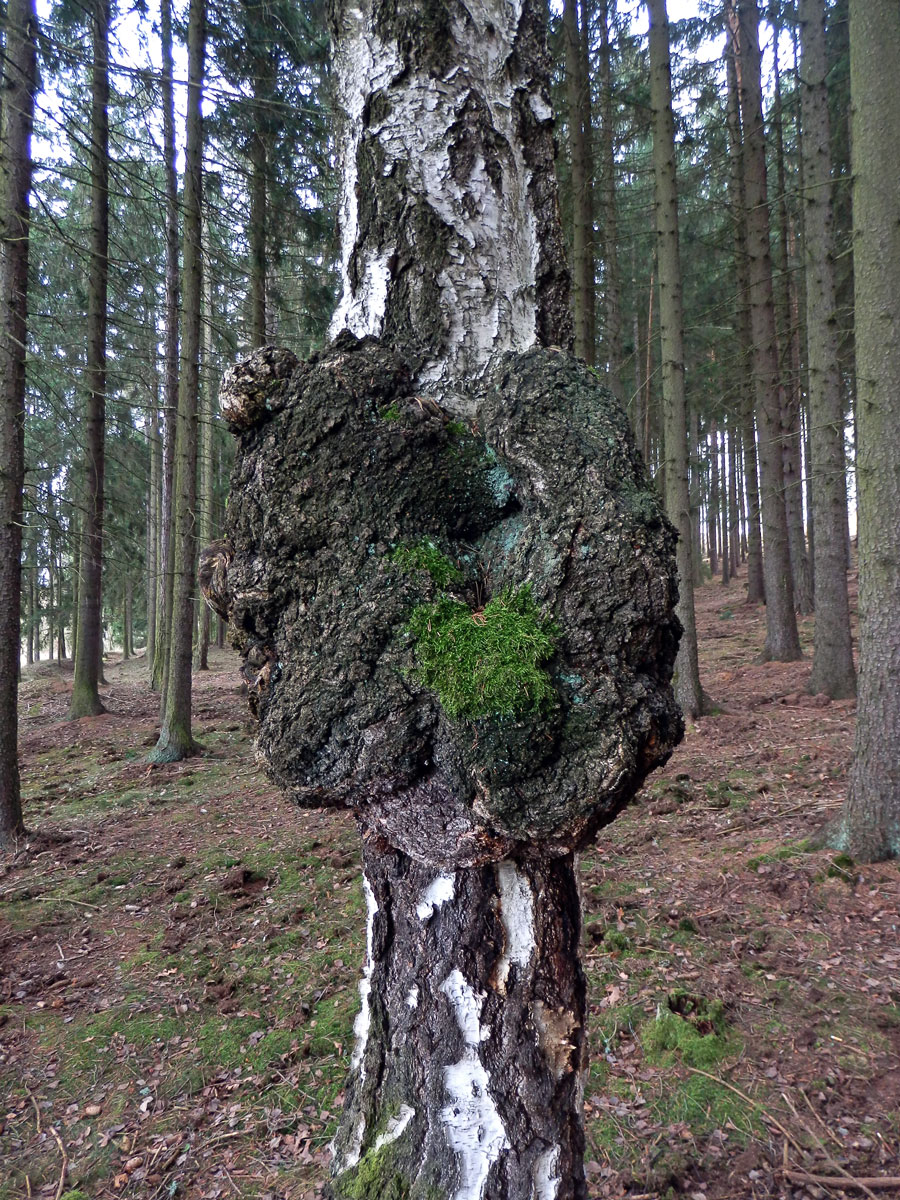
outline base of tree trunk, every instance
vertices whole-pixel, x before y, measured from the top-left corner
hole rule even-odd
[[[68,712],[68,719],[73,720],[88,716],[102,715],[106,710],[95,689],[89,686],[80,688],[76,686],[73,691]]]
[[[146,758],[149,763],[160,765],[179,761],[199,754],[202,749],[201,745],[192,738],[189,733],[185,734],[178,730],[164,727],[161,732],[157,744],[150,752]]]
[[[368,1200],[420,1200],[439,1195],[461,1200],[582,1200],[587,1195],[583,1171],[582,1073],[585,1053],[585,982],[579,959],[580,903],[572,856],[501,862],[446,871],[418,862],[368,832],[364,834],[364,887],[368,911],[367,954],[346,1105],[335,1140],[331,1196]]]

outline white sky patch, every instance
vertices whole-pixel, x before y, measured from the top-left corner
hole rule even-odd
[[[489,1091],[489,1075],[478,1057],[478,1045],[489,1037],[490,1031],[482,1027],[480,1019],[484,996],[475,992],[458,969],[454,969],[441,986],[452,1007],[465,1042],[462,1059],[444,1068],[444,1082],[451,1101],[440,1112],[450,1146],[459,1157],[459,1184],[452,1200],[481,1200],[491,1167],[510,1143],[498,1111]]]
[[[429,885],[422,894],[416,909],[417,916],[424,922],[428,920],[433,916],[435,909],[454,899],[455,893],[455,874],[451,875],[439,874]]]
[[[527,966],[535,947],[534,912],[533,894],[527,878],[520,872],[512,861],[507,860],[498,864],[496,870],[500,899],[500,914],[504,929],[505,945],[497,970],[497,980],[500,991],[504,991],[512,963],[520,967]]]
[[[374,920],[379,908],[372,888],[366,876],[363,874],[363,885],[367,906],[367,950],[366,961],[359,987],[361,1006],[354,1023],[354,1032],[356,1040],[351,1060],[351,1070],[360,1069],[361,1080],[365,1078],[364,1054],[371,1022],[370,1000],[372,975],[374,968]]]
[[[372,1151],[377,1151],[384,1146],[398,1140],[415,1115],[415,1110],[408,1105],[402,1104],[396,1117],[391,1118],[388,1122],[385,1132],[379,1135],[376,1139]]]
[[[556,1200],[560,1179],[558,1171],[560,1152],[559,1146],[553,1146],[539,1156],[534,1165],[532,1178],[533,1182],[533,1200]]]

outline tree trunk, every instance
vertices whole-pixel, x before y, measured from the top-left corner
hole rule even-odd
[[[553,171],[554,147],[544,34],[545,11],[539,0],[515,6],[493,0],[472,11],[450,9],[443,0],[424,8],[407,0],[376,15],[371,0],[357,6],[337,3],[334,15],[335,75],[344,113],[339,156],[343,166],[340,207],[343,294],[331,325],[332,337],[345,328],[357,336],[384,335],[411,364],[421,386],[479,376],[495,350],[524,350],[537,343],[570,348],[572,337],[569,286]],[[418,88],[389,86],[400,58],[419,82]],[[383,105],[389,93],[392,105],[388,120]],[[452,150],[447,146],[447,125],[452,123]]]
[[[31,146],[35,93],[37,89],[36,52],[37,21],[33,0],[8,0],[3,65],[3,101],[0,113],[0,465],[0,611],[0,848],[7,848],[24,833],[18,758],[18,688],[21,642],[20,618],[21,604],[22,499],[24,478],[25,368],[29,234],[29,199],[32,171]]]
[[[692,528],[689,489],[689,461],[685,388],[682,280],[679,244],[678,204],[669,48],[669,27],[665,0],[647,0],[650,23],[650,77],[655,191],[656,245],[659,276],[662,369],[665,505],[668,516],[678,531],[677,559],[679,590],[677,613],[683,629],[676,662],[675,695],[685,715],[694,718],[703,712],[703,695],[700,683],[693,593]]]
[[[763,603],[765,596],[760,519],[759,489],[752,387],[748,387],[745,376],[750,367],[752,344],[748,298],[749,294],[745,217],[746,205],[737,65],[734,37],[730,37],[725,48],[728,90],[726,115],[729,139],[729,203],[734,233],[734,257],[737,300],[735,329],[740,358],[738,362],[742,453],[747,507],[747,602],[753,604]]]
[[[782,382],[782,424],[784,492],[795,610],[803,615],[813,611],[812,579],[803,523],[802,460],[800,429],[800,373],[799,330],[795,321],[794,287],[789,245],[792,239],[791,221],[788,213],[780,66],[778,50],[780,26],[777,21],[773,23],[773,68],[775,108],[774,119],[778,228],[776,270],[779,281],[777,311],[780,328],[780,357]]]
[[[690,480],[690,496],[692,539],[692,557],[693,579],[695,589],[703,584],[701,528],[702,486],[702,460],[700,447],[699,416],[695,405],[691,405],[689,410]]]
[[[197,488],[198,416],[202,274],[201,215],[203,132],[201,105],[205,56],[206,24],[205,0],[191,0],[188,27],[188,93],[184,201],[183,300],[183,332],[175,450],[173,574],[173,599],[170,626],[170,657],[159,739],[149,759],[156,763],[178,761],[198,751],[191,732],[193,600],[195,589],[196,547],[195,515]]]
[[[165,306],[164,381],[159,572],[159,595],[156,618],[157,640],[153,656],[151,687],[161,696],[161,714],[165,704],[171,647],[170,640],[173,602],[174,508],[174,459],[179,382],[178,333],[179,284],[178,217],[179,210],[175,139],[171,0],[161,0],[160,17],[160,38],[162,61],[161,93],[163,112],[163,165],[165,181]]]
[[[265,345],[267,341],[267,302],[268,150],[265,126],[268,116],[266,108],[270,98],[270,80],[271,70],[268,55],[254,57],[253,86],[254,112],[254,127],[250,141],[250,206],[248,236],[250,267],[250,341],[253,348]]]
[[[102,639],[101,628],[106,382],[106,337],[107,323],[109,179],[108,132],[109,75],[108,70],[109,0],[93,0],[91,11],[92,44],[91,171],[91,247],[88,288],[86,378],[88,389],[84,430],[86,453],[84,468],[85,498],[81,529],[82,539],[79,632],[69,716],[70,720],[104,712],[97,688],[101,677]]]
[[[585,1036],[585,982],[579,959],[580,905],[572,857],[502,862],[441,873],[370,836],[364,842],[364,883],[368,912],[367,952],[346,1109],[335,1143],[334,1196],[373,1196],[448,1194],[485,1200],[518,1200],[553,1196],[557,1200],[582,1200],[588,1196],[582,1166],[584,1139],[580,1115]]]
[[[734,414],[730,413],[727,418],[728,456],[728,523],[731,575],[736,577],[740,558],[740,518],[738,501],[737,458]]]
[[[147,542],[146,561],[146,593],[147,627],[146,650],[147,666],[152,678],[156,641],[159,583],[158,579],[159,565],[159,529],[161,498],[161,445],[159,425],[158,384],[154,389],[154,396],[150,417],[149,439],[150,463],[148,494]],[[155,357],[152,367],[155,384],[157,380]]]
[[[26,575],[27,603],[26,657],[26,662],[29,666],[34,663],[35,627],[36,608],[35,603],[35,572],[33,566],[28,566]]]
[[[725,587],[730,583],[732,570],[732,551],[728,516],[730,499],[728,485],[727,455],[725,427],[724,422],[719,443],[720,465],[719,473],[721,492],[720,504],[721,524],[721,553],[722,583]]]
[[[200,395],[201,405],[199,432],[199,479],[198,508],[199,518],[198,539],[201,550],[212,541],[213,471],[213,429],[214,395],[212,349],[212,299],[211,272],[206,271],[203,282],[203,310],[201,358],[202,367]],[[198,670],[207,670],[210,635],[210,608],[202,596],[197,596],[198,623],[195,665]],[[207,235],[205,260],[210,261]],[[204,228],[208,232],[208,221]]]
[[[595,360],[595,285],[593,195],[593,165],[589,67],[586,56],[586,41],[579,23],[578,0],[564,0],[563,23],[565,46],[567,105],[571,166],[573,206],[572,287],[574,318],[574,351],[591,366]],[[582,19],[586,33],[587,14],[582,0]]]
[[[784,492],[780,390],[772,279],[761,82],[761,59],[759,43],[759,14],[757,0],[744,0],[737,14],[730,0],[726,0],[732,36],[737,39],[735,60],[738,71],[738,89],[742,122],[750,319],[753,342],[752,363],[759,433],[759,454],[761,509],[764,538],[763,564],[765,584],[767,634],[763,657],[777,661],[792,661],[801,657],[794,603]]]
[[[719,573],[719,541],[718,537],[720,500],[719,491],[718,432],[717,420],[713,415],[710,419],[709,428],[708,453],[710,468],[710,479],[707,521],[710,571],[713,576]]]
[[[900,628],[897,621],[897,598],[900,593],[900,480],[895,443],[900,422],[900,300],[897,283],[900,278],[900,191],[885,175],[884,147],[894,143],[900,129],[900,82],[895,51],[900,42],[900,7],[892,0],[850,0],[855,310],[856,318],[860,627],[859,713],[848,797],[842,815],[842,843],[851,855],[865,862],[900,855],[900,692],[896,681],[900,658]]]
[[[836,699],[855,695],[856,681],[851,641],[845,554],[846,483],[843,434],[843,407],[839,374],[834,280],[829,121],[826,76],[824,0],[801,0],[799,12],[803,60],[801,91],[806,190],[804,197],[810,431],[814,468],[812,472],[813,523],[818,533],[814,545],[815,625],[813,663],[809,687],[814,694],[825,693]]]
[[[605,342],[609,386],[619,403],[625,405],[625,391],[621,373],[623,361],[621,298],[621,281],[618,251],[618,228],[616,170],[616,127],[612,88],[612,52],[610,32],[610,17],[615,15],[615,0],[600,0],[597,10],[600,40],[599,74],[600,92],[600,151],[601,161],[600,184],[602,211],[602,248],[605,324]]]

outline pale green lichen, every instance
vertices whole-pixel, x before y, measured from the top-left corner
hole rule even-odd
[[[414,640],[416,663],[414,678],[436,693],[448,716],[473,720],[488,716],[508,716],[527,710],[537,710],[555,699],[555,689],[543,664],[554,654],[558,632],[553,622],[543,619],[528,586],[515,591],[505,590],[476,612],[461,602],[444,596],[431,604],[419,605],[412,613],[406,630]]]

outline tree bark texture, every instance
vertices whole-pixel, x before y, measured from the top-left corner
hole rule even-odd
[[[344,167],[340,205],[343,293],[330,330],[385,337],[410,364],[422,386],[479,375],[493,353],[539,344],[570,347],[572,335],[569,289],[553,171],[554,147],[543,7],[539,0],[492,0],[469,8],[444,0],[363,0],[358,4],[335,0],[332,11],[338,98],[344,116],[339,155]]]
[[[741,365],[739,384],[742,455],[747,502],[747,601],[752,604],[763,602],[765,597],[763,566],[753,388],[745,383],[745,372],[749,367],[752,351],[752,334],[750,326],[745,214],[746,204],[744,181],[741,122],[735,42],[733,36],[728,39],[725,53],[728,89],[726,116],[729,140],[729,203],[734,233],[734,257],[737,288],[735,333]]]
[[[778,47],[781,27],[776,19],[772,26],[774,97],[774,115],[771,123],[774,127],[778,231],[776,267],[779,282],[776,307],[779,330],[779,357],[782,380],[782,433],[785,506],[792,574],[792,583],[796,612],[806,615],[813,611],[812,577],[803,521],[803,485],[800,419],[801,389],[799,329],[795,320],[794,283],[789,247],[793,239],[791,218],[788,212],[781,82]]]
[[[795,611],[784,495],[780,386],[771,263],[769,216],[766,182],[766,159],[762,104],[758,0],[740,0],[736,8],[727,0],[732,34],[737,40],[735,60],[738,68],[738,90],[741,110],[750,319],[753,343],[752,364],[758,425],[761,510],[764,542],[763,564],[765,585],[767,633],[764,654],[769,660],[792,661],[801,657]]]
[[[445,1195],[467,1200],[510,1200],[534,1196],[568,1200],[587,1197],[583,1168],[584,1135],[579,1115],[585,1051],[585,982],[579,960],[580,906],[572,857],[509,860],[443,873],[406,855],[364,830],[364,885],[368,914],[367,952],[346,1110],[334,1147],[336,1174],[333,1195],[379,1200],[383,1197]]]
[[[900,42],[900,8],[891,0],[850,0],[855,305],[857,384],[857,484],[859,517],[860,649],[858,720],[849,792],[842,816],[843,843],[850,854],[865,861],[900,855],[900,659],[900,628],[897,621],[897,598],[900,593],[900,462],[895,450],[900,422],[900,300],[897,283],[900,278],[900,194],[894,178],[885,172],[884,151],[900,131],[900,78],[894,50]]]
[[[580,24],[578,0],[564,0],[563,16],[565,48],[567,106],[570,152],[573,209],[572,242],[572,281],[575,353],[592,366],[595,361],[595,283],[592,134],[589,67],[587,56],[586,28]],[[583,0],[581,22],[587,21]]]
[[[198,539],[201,549],[212,541],[213,473],[213,427],[215,402],[213,386],[212,327],[212,289],[211,270],[207,269],[203,279],[203,305],[200,395],[201,404],[198,445],[199,472],[198,489]],[[198,596],[196,602],[198,609],[196,660],[195,664],[198,670],[207,670],[211,623],[210,608],[202,596]],[[205,234],[204,259],[209,264],[208,220],[204,227]]]
[[[163,355],[163,396],[159,581],[156,628],[157,634],[151,676],[153,689],[160,693],[161,709],[165,703],[169,665],[173,583],[174,460],[179,383],[179,254],[178,243],[179,221],[178,184],[176,168],[174,93],[174,72],[171,0],[160,0],[160,38],[162,61],[161,93],[163,114],[163,165],[165,181],[165,335]]]
[[[104,712],[98,690],[101,673],[102,640],[101,621],[105,444],[107,307],[109,234],[108,230],[109,202],[108,112],[109,94],[108,44],[110,16],[110,0],[93,0],[91,11],[92,46],[91,161],[91,243],[88,285],[86,379],[88,389],[85,408],[84,507],[81,530],[81,572],[79,630],[69,717],[73,719]]]
[[[33,0],[9,0],[6,16],[6,35],[3,59],[3,100],[0,115],[0,384],[0,595],[3,599],[0,608],[0,847],[6,847],[24,832],[18,759],[18,685],[20,666],[21,563],[26,365],[25,361],[29,246],[29,196],[32,174],[31,139],[37,82],[36,51],[37,20]]]
[[[370,1044],[355,1057],[347,1108],[336,1141],[334,1195],[401,1195],[502,1196],[509,1200],[581,1195],[578,1064],[583,1036],[583,996],[576,958],[578,910],[570,856],[609,819],[680,734],[681,722],[669,685],[677,643],[673,534],[633,446],[624,414],[588,369],[569,356],[539,349],[499,356],[472,392],[473,425],[451,420],[435,402],[424,403],[407,366],[385,346],[344,335],[312,362],[298,365],[288,353],[266,350],[228,373],[221,394],[222,412],[239,439],[225,546],[203,555],[201,586],[229,618],[260,724],[257,744],[273,778],[303,805],[350,804],[364,827],[370,883],[370,953],[357,1032],[371,1024]],[[406,626],[418,603],[457,604],[472,626],[493,620],[488,606],[527,580],[539,609],[558,623],[561,641],[548,670],[555,694],[548,707],[454,718],[432,690],[416,682],[416,651]],[[456,566],[457,581],[440,586],[426,571],[397,568],[397,548],[421,545],[423,535]]]
[[[684,714],[692,718],[699,716],[704,706],[700,680],[694,605],[687,410],[685,388],[683,294],[679,242],[678,199],[676,174],[674,119],[672,108],[669,27],[665,0],[648,0],[650,27],[650,79],[655,189],[656,244],[660,298],[660,326],[664,422],[665,504],[667,513],[678,532],[676,555],[679,584],[678,616],[683,628],[675,670],[675,694]]]
[[[619,265],[616,172],[616,129],[612,85],[612,51],[610,31],[610,16],[615,14],[615,0],[600,0],[597,9],[600,40],[599,76],[601,98],[600,105],[600,188],[602,215],[602,254],[605,325],[604,343],[609,387],[620,404],[625,404],[625,390],[621,375],[623,361],[621,295],[621,274]]]
[[[173,576],[172,609],[170,619],[170,653],[159,740],[149,758],[155,762],[173,762],[197,752],[191,731],[193,603],[196,577],[196,527],[199,374],[201,329],[202,259],[202,214],[201,210],[203,134],[201,106],[205,55],[206,25],[205,0],[191,0],[188,30],[188,85],[187,134],[185,155],[182,346],[175,449]]]
[[[829,118],[826,79],[824,0],[801,0],[799,11],[802,59],[801,92],[806,190],[804,194],[809,403],[812,462],[813,523],[818,535],[814,541],[815,631],[810,689],[814,694],[825,693],[835,699],[852,696],[857,692],[851,640],[845,551],[846,483],[844,452],[844,414],[838,358],[838,336],[834,281]]]

